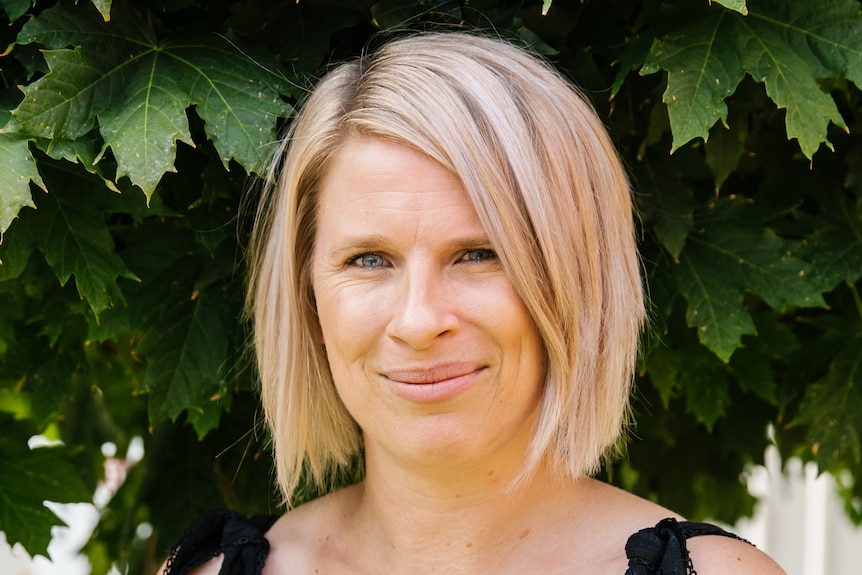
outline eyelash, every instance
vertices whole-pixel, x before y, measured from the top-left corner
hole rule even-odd
[[[379,254],[374,252],[366,252],[358,254],[347,260],[347,265],[368,269],[381,267],[385,267],[387,263],[386,258]],[[464,254],[458,261],[469,263],[481,263],[497,259],[497,255],[495,251],[489,248],[478,248],[467,250]],[[380,259],[381,265],[362,265],[362,260],[368,257],[375,257]],[[480,257],[473,258],[469,257],[474,254],[480,254]]]
[[[356,255],[348,259],[346,263],[349,266],[353,266],[368,269],[380,267],[385,267],[387,263],[385,258],[380,254],[373,252],[364,252]],[[458,261],[472,263],[481,263],[496,259],[497,257],[496,253],[491,248],[477,248],[468,250],[463,255]],[[382,265],[362,265],[362,260],[368,257],[375,257],[380,259]],[[473,258],[469,257],[473,254],[481,254],[481,257]]]
[[[462,261],[471,262],[484,262],[498,258],[495,251],[489,248],[478,248],[476,249],[472,249],[467,251],[462,258]],[[471,259],[469,256],[477,253],[481,253],[483,257],[476,259]]]
[[[372,252],[364,252],[356,255],[348,259],[346,263],[348,266],[355,267],[365,268],[367,269],[379,267],[384,267],[386,263],[385,258],[379,254]],[[375,257],[380,258],[382,264],[378,266],[371,266],[361,265],[362,261],[365,257]]]

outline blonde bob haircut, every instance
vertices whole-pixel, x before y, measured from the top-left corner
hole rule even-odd
[[[260,204],[253,238],[249,296],[264,411],[273,434],[278,485],[288,505],[304,472],[322,489],[335,473],[350,466],[362,449],[361,431],[337,395],[319,334],[311,276],[319,187],[333,155],[351,137],[373,137],[410,146],[428,155],[460,178],[510,279],[529,312],[544,342],[546,372],[540,412],[522,478],[546,460],[560,473],[573,478],[594,473],[618,441],[628,418],[628,401],[645,307],[636,246],[632,201],[626,174],[603,124],[585,98],[543,60],[504,41],[465,33],[430,33],[400,38],[328,72],[310,95],[286,138],[277,183]]]

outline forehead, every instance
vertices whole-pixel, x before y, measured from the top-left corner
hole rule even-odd
[[[430,209],[452,207],[468,208],[472,212],[476,212],[459,178],[429,156],[409,146],[377,138],[363,137],[353,137],[346,140],[330,160],[319,189],[318,210],[323,213],[336,209],[342,212],[348,204],[357,216],[364,210],[369,208],[409,210],[413,208]]]

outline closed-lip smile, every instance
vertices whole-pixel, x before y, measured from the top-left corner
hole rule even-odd
[[[389,381],[396,394],[407,400],[420,403],[427,403],[447,400],[458,395],[470,387],[480,374],[485,371],[485,366],[477,363],[457,363],[439,364],[425,368],[404,368],[389,370],[382,373],[385,379]]]

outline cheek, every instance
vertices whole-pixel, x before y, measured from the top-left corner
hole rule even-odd
[[[349,364],[360,361],[376,348],[385,332],[385,298],[354,286],[346,285],[333,286],[324,284],[316,286],[317,316],[321,343],[327,346],[327,355],[334,371],[337,363]]]

